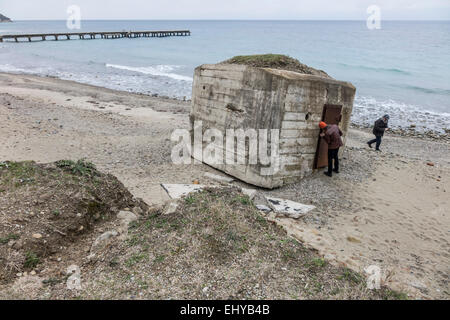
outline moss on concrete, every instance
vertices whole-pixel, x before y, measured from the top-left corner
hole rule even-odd
[[[319,76],[330,78],[324,71],[315,69],[308,66],[295,59],[285,55],[279,54],[264,54],[260,55],[254,55],[236,56],[221,63],[226,64],[235,64],[246,65],[254,67],[264,68],[268,68],[284,70],[292,71],[304,74],[318,75]]]

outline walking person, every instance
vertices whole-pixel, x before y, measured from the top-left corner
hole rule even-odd
[[[388,122],[390,118],[390,116],[386,114],[375,122],[373,130],[373,134],[375,135],[375,139],[371,140],[367,142],[368,145],[371,149],[373,143],[376,143],[376,151],[382,151],[379,149],[382,141],[382,137],[383,137],[386,130],[388,130]]]
[[[341,137],[342,136],[342,132],[336,124],[328,125],[323,121],[319,123],[319,127],[322,129],[322,133],[320,135],[328,145],[328,171],[324,172],[325,175],[332,177],[332,171],[339,174],[339,161],[338,157],[339,149],[343,144]],[[333,167],[333,159],[334,161],[334,170]]]

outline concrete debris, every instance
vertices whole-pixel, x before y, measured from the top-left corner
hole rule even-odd
[[[287,200],[276,198],[266,197],[270,205],[276,213],[282,214],[288,217],[292,218],[297,219],[306,214],[316,207],[311,205],[306,205],[289,200]]]
[[[260,211],[264,213],[268,213],[272,211],[273,210],[269,207],[265,205],[256,205],[256,208]]]

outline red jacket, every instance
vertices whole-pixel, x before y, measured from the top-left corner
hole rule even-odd
[[[343,133],[342,132],[337,125],[333,124],[332,125],[328,125],[326,130],[325,133],[324,139],[328,145],[328,149],[332,150],[333,149],[337,149],[344,145],[343,144],[341,137]]]

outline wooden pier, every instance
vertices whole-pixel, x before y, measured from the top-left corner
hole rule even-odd
[[[31,34],[0,35],[0,42],[9,41],[14,42],[20,42],[20,40],[30,41],[61,40],[69,40],[73,39],[77,40],[106,39],[131,38],[150,37],[160,37],[183,36],[190,36],[191,32],[188,30],[178,30],[176,31],[132,31],[110,32],[84,32],[62,33]]]

